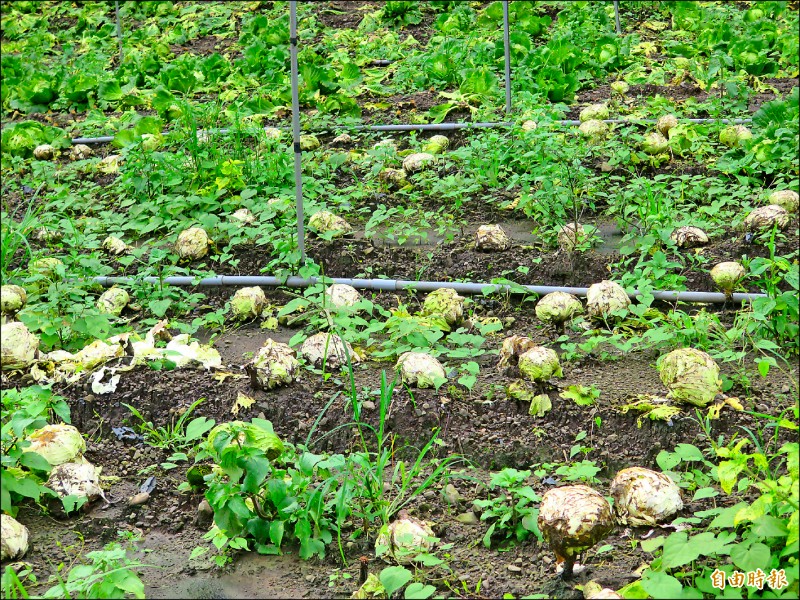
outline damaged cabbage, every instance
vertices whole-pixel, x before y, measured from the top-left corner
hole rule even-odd
[[[547,324],[553,325],[563,329],[566,322],[583,313],[583,306],[578,298],[571,294],[565,292],[557,291],[546,295],[539,300],[535,307],[535,313],[538,319]]]
[[[274,388],[292,383],[296,376],[299,364],[295,356],[295,351],[286,344],[267,339],[265,343],[256,353],[252,361],[245,366],[246,370],[250,377],[252,386],[257,389],[269,390]]]
[[[78,429],[71,425],[60,423],[48,425],[31,433],[26,439],[31,444],[22,450],[25,452],[34,452],[40,455],[52,466],[57,466],[64,463],[73,462],[80,458],[86,450],[86,443]]]
[[[101,469],[83,459],[80,461],[63,463],[53,468],[47,481],[47,487],[51,489],[62,499],[68,496],[72,496],[89,501],[102,497],[105,501],[105,496],[99,482]]]
[[[408,155],[403,161],[402,165],[403,169],[406,173],[413,173],[421,170],[435,161],[435,155],[427,152],[421,152]]]
[[[745,268],[739,263],[732,260],[716,264],[710,271],[710,276],[719,289],[725,294],[728,299],[732,298],[732,294],[739,282],[745,277],[746,273]]]
[[[771,193],[768,199],[770,205],[775,205],[782,208],[789,213],[794,213],[798,211],[798,206],[800,202],[800,197],[796,191],[788,190],[781,190]]]
[[[552,376],[562,377],[563,373],[560,364],[558,355],[554,350],[540,346],[534,346],[519,356],[518,365],[521,375],[530,381],[540,383],[548,381]]]
[[[420,388],[434,388],[439,384],[446,380],[445,370],[439,361],[434,357],[424,352],[405,352],[399,356],[398,360],[395,367],[399,371],[403,383]]]
[[[39,344],[39,338],[31,333],[22,322],[10,322],[3,324],[0,328],[0,366],[3,371],[12,370],[21,370],[25,369],[35,362]]]
[[[559,563],[564,562],[563,578],[571,578],[575,556],[590,548],[603,539],[613,530],[614,522],[611,507],[608,502],[600,493],[585,485],[572,485],[551,489],[544,494],[540,506],[538,518],[538,525],[544,539],[554,552]]]
[[[2,512],[0,516],[0,560],[4,561],[9,560],[16,560],[22,557],[27,553],[29,546],[29,532],[27,528],[11,516]]]
[[[709,239],[706,233],[700,228],[692,226],[684,226],[676,229],[670,235],[671,240],[680,248],[691,248],[704,245],[708,243]]]
[[[243,320],[255,319],[259,317],[267,305],[267,301],[266,296],[261,287],[256,286],[252,287],[239,288],[231,299],[231,311],[234,319]]]
[[[719,376],[720,371],[716,362],[705,352],[692,348],[675,349],[661,358],[658,364],[660,378],[669,391],[668,397],[676,401],[693,405],[702,408],[711,403],[722,390],[722,383]]]
[[[421,312],[422,316],[438,316],[443,318],[450,327],[457,324],[463,319],[464,301],[464,297],[460,296],[454,289],[448,288],[440,288],[428,294],[423,304]]]
[[[119,316],[125,308],[130,303],[130,297],[127,291],[118,287],[114,286],[102,293],[97,302],[97,307],[99,312],[103,314],[109,314],[115,316]]]
[[[499,354],[498,369],[502,370],[509,366],[517,366],[519,357],[525,352],[536,346],[536,343],[528,337],[517,335],[513,335],[503,340]]]
[[[638,467],[631,467],[618,472],[611,484],[610,492],[614,502],[614,510],[620,523],[624,525],[639,526],[654,526],[670,518],[683,508],[680,490],[676,483],[665,474]]]
[[[351,225],[343,218],[328,211],[324,210],[316,213],[309,218],[309,226],[319,234],[330,233],[335,237],[341,236],[350,233],[352,229]]]
[[[209,237],[205,230],[199,227],[192,227],[181,232],[179,235],[175,244],[175,250],[181,259],[190,260],[197,260],[206,256],[211,242]]]
[[[586,107],[580,111],[579,118],[580,122],[583,123],[594,120],[599,120],[601,121],[609,118],[609,109],[607,105],[603,104],[593,104]]]
[[[592,284],[587,291],[587,312],[590,317],[600,319],[607,321],[612,318],[612,313],[619,310],[627,309],[630,305],[630,299],[622,286],[610,280],[604,280],[599,283]]]
[[[744,219],[744,227],[749,231],[755,231],[769,229],[776,225],[778,230],[782,230],[789,224],[790,218],[788,212],[782,206],[774,205],[767,205],[755,209]]]
[[[27,293],[23,287],[16,285],[9,284],[0,286],[0,314],[5,315],[14,315],[20,311],[27,304]]]
[[[321,332],[309,337],[301,346],[300,352],[312,366],[321,367],[324,361],[327,369],[335,369],[347,364],[349,357],[352,364],[360,363],[360,359],[349,343],[341,339],[338,335]]]
[[[480,226],[476,232],[475,249],[481,251],[505,251],[511,247],[511,240],[501,226],[496,224],[486,224]]]
[[[129,250],[129,248],[123,240],[114,236],[107,236],[102,242],[101,246],[104,251],[110,255],[115,256],[123,254]]]
[[[350,308],[356,305],[362,298],[359,292],[352,286],[345,284],[331,284],[325,291],[325,298],[327,303],[334,308]]]
[[[419,520],[410,517],[401,512],[400,518],[382,527],[376,541],[376,554],[388,562],[390,558],[401,564],[411,564],[419,554],[428,553],[433,547],[435,539],[433,532],[429,525]]]

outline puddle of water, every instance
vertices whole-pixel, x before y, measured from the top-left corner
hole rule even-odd
[[[601,222],[596,224],[601,242],[594,248],[597,253],[607,255],[616,253],[619,251],[621,240],[626,233],[619,229],[615,222]]]

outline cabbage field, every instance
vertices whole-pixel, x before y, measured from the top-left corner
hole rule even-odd
[[[179,1],[2,2],[1,290],[1,598],[797,598],[800,593],[798,189],[800,185],[798,2],[761,1]]]

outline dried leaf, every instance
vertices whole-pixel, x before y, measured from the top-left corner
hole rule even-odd
[[[238,415],[239,409],[242,408],[248,408],[254,404],[255,399],[240,392],[239,392],[235,403],[230,412],[234,415]]]

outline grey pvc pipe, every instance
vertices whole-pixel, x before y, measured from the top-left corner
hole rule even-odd
[[[302,152],[300,146],[299,97],[298,58],[296,0],[291,0],[290,5],[290,45],[291,67],[292,105],[292,122],[294,154],[294,166],[296,201],[297,231],[297,240],[301,265],[305,263],[304,224],[304,217],[302,183]]]
[[[505,71],[505,112],[507,115],[511,113],[512,104],[511,91],[511,74],[510,51],[510,36],[509,13],[509,0],[503,0],[503,7],[504,33],[503,35],[504,45]]]
[[[419,131],[449,131],[458,129],[481,128],[512,127],[517,124],[513,122],[457,122],[459,123],[376,125],[332,125],[324,129],[309,131],[326,131],[334,128],[338,129],[363,130],[384,132]],[[703,118],[687,119],[679,118],[678,122],[699,123],[711,123],[715,122],[741,124],[753,122],[751,118],[737,119],[721,119]],[[72,144],[100,144],[113,142],[115,136],[103,136],[93,138],[85,137],[71,139]],[[604,123],[617,124],[645,124],[656,123],[657,119],[605,119]],[[578,120],[562,120],[552,122],[557,125],[570,126],[577,126],[582,123]],[[222,135],[227,134],[230,130],[226,128],[208,130],[204,132]]]
[[[615,23],[616,33],[621,36],[622,33],[619,10],[619,4],[618,0],[614,0],[613,5],[614,5],[615,19]]]
[[[515,294],[524,292],[542,295],[557,291],[565,292],[581,297],[586,297],[588,288],[582,287],[515,285],[468,282],[418,281],[406,280],[342,278],[304,278],[293,276],[284,279],[273,276],[218,276],[201,279],[185,276],[174,276],[162,278],[148,277],[143,278],[98,276],[92,279],[96,283],[105,286],[140,283],[163,284],[179,286],[217,287],[230,286],[254,286],[304,288],[325,281],[332,284],[346,284],[358,289],[394,292],[408,290],[428,292],[443,288],[449,288],[465,294],[482,294],[487,287],[492,287],[499,291]],[[680,291],[655,291],[651,293],[655,299],[665,301],[679,301],[695,303],[726,303],[726,297],[723,293]],[[767,296],[760,293],[734,293],[731,300],[736,304]],[[628,295],[633,299],[641,294],[636,291]]]

